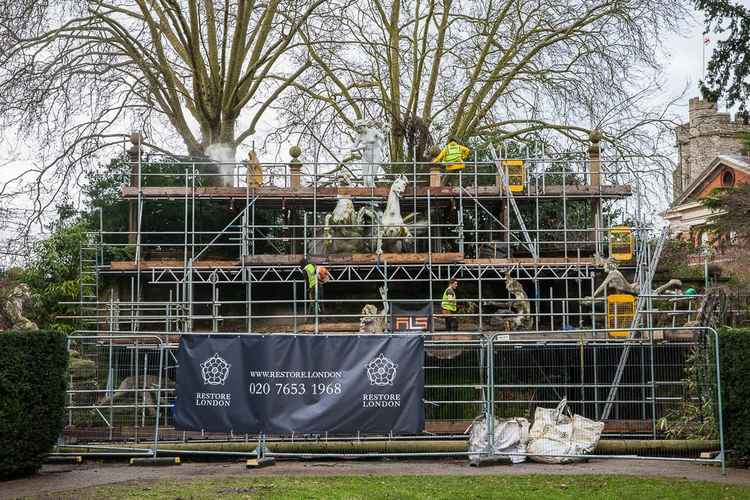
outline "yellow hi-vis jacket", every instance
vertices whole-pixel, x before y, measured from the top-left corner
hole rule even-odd
[[[314,264],[310,263],[304,267],[305,272],[307,273],[309,288],[314,288],[317,284],[317,277],[316,268]]]
[[[469,156],[471,150],[468,148],[454,141],[450,141],[440,152],[437,157],[433,159],[432,163],[444,162],[447,171],[451,171],[462,170],[464,167],[464,159]]]
[[[455,313],[457,311],[456,298],[455,291],[449,286],[444,292],[441,305],[442,309]]]

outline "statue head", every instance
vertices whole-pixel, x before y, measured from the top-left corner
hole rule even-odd
[[[357,133],[361,136],[377,136],[380,132],[381,126],[378,122],[374,120],[364,119],[359,119],[354,122],[354,128]]]
[[[399,196],[403,193],[405,189],[408,184],[408,180],[405,175],[401,174],[398,178],[395,179],[391,186],[390,191]]]
[[[356,119],[354,123],[354,128],[357,132],[361,132],[365,130],[365,129],[369,127],[369,120],[363,119]]]
[[[618,266],[615,261],[611,258],[608,258],[604,260],[603,269],[608,273],[614,271],[618,270]]]
[[[604,271],[608,273],[614,271],[618,269],[618,265],[611,257],[603,258],[598,253],[593,255],[593,259],[594,265],[602,267]]]
[[[333,218],[338,221],[346,219],[350,215],[354,213],[354,208],[352,200],[349,198],[339,198],[336,206],[333,211]]]

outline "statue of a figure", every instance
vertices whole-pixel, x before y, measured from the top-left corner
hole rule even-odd
[[[499,326],[502,331],[510,331],[525,330],[530,326],[531,312],[530,302],[528,296],[520,283],[512,277],[510,269],[505,272],[505,280],[507,289],[514,299],[511,303],[509,309],[500,309],[507,305],[507,302],[487,301],[483,304],[487,307],[494,307],[498,308],[496,314],[501,312],[505,315],[501,317],[496,322],[494,317],[491,322],[500,323]]]
[[[387,205],[384,212],[370,207],[362,207],[356,210],[351,199],[345,197],[339,198],[335,209],[325,217],[325,225],[323,229],[325,250],[329,253],[347,253],[364,251],[369,245],[366,237],[368,227],[375,229],[371,237],[376,240],[376,253],[379,255],[385,252],[394,253],[399,253],[403,252],[405,242],[414,238],[407,224],[416,218],[416,213],[401,216],[400,199],[408,184],[408,180],[404,175],[400,175],[392,184],[389,193]],[[424,227],[421,223],[414,226]]]
[[[387,287],[380,287],[379,289],[383,304],[383,308],[380,312],[374,304],[366,304],[361,311],[360,326],[360,333],[382,334],[387,328],[387,322],[389,310],[387,296]]]
[[[263,170],[255,150],[254,149],[249,152],[246,164],[247,166],[247,183],[250,187],[257,188],[262,185],[263,177]]]
[[[382,153],[385,141],[385,136],[378,124],[372,120],[360,120],[355,121],[354,127],[357,134],[357,139],[346,158],[341,162],[345,164],[353,162],[360,167],[360,175],[362,176],[365,186],[371,187],[375,186],[375,178],[379,173],[380,169],[380,165],[383,161],[383,155]]]
[[[356,210],[351,199],[342,197],[338,201],[334,210],[325,216],[324,237],[324,245],[327,253],[344,253],[361,252],[370,246],[365,237],[368,226],[379,222],[379,215],[369,207],[362,207]]]
[[[634,295],[639,295],[641,290],[641,285],[637,278],[634,282],[630,283],[619,270],[617,265],[613,259],[609,258],[605,259],[596,254],[594,257],[594,264],[602,267],[607,274],[605,278],[601,284],[590,297],[586,297],[581,300],[582,303],[591,303],[597,297],[604,296],[605,290],[611,287],[622,293]],[[673,294],[681,294],[682,281],[675,279],[670,279],[668,282],[656,288],[652,292],[653,295],[659,295],[663,293],[670,293],[670,290],[674,289]]]
[[[26,283],[6,283],[4,289],[0,294],[0,323],[5,324],[0,326],[0,331],[4,325],[6,330],[38,330],[37,325],[23,315],[24,306],[31,302],[31,289]]]
[[[377,239],[377,248],[376,253],[380,256],[384,251],[388,252],[401,253],[403,250],[403,242],[413,237],[401,214],[400,203],[400,198],[407,186],[408,182],[407,178],[403,174],[396,178],[393,182],[390,189],[386,208],[379,221]],[[411,214],[407,219],[413,218],[416,214]]]

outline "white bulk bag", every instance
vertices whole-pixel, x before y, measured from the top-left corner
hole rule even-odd
[[[505,420],[494,419],[494,427],[493,431],[494,437],[494,453],[509,457],[512,463],[520,463],[526,460],[526,445],[529,433],[529,422],[524,418],[517,418]],[[480,453],[488,452],[488,439],[489,435],[485,416],[480,416],[475,419],[471,426],[469,438],[469,458],[473,460],[480,458]]]
[[[581,458],[560,456],[563,455],[583,455],[591,453],[595,450],[605,423],[591,420],[579,415],[570,416],[570,412],[567,408],[567,400],[563,399],[555,409],[537,407],[533,424],[529,433],[528,453],[531,460],[544,463],[570,463],[584,460]]]

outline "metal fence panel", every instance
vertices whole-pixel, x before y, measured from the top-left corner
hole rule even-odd
[[[71,372],[64,443],[68,445],[153,443],[154,451],[169,441],[258,443],[257,450],[270,449],[269,454],[279,456],[380,456],[467,455],[466,436],[473,419],[482,416],[494,423],[496,419],[523,417],[532,420],[537,407],[553,408],[563,399],[567,399],[571,412],[593,420],[600,419],[609,398],[612,405],[599,446],[592,456],[620,456],[699,460],[701,451],[723,451],[717,337],[713,329],[696,328],[686,341],[663,340],[652,331],[641,330],[631,339],[592,338],[583,332],[548,332],[535,341],[527,335],[495,334],[425,334],[425,432],[417,436],[331,436],[256,436],[227,433],[177,432],[173,426],[177,346],[153,335],[111,335],[71,336],[68,340],[78,359]],[[616,381],[617,368],[626,352],[622,376]],[[707,461],[723,463],[723,453]],[[486,456],[495,454],[489,447]]]

